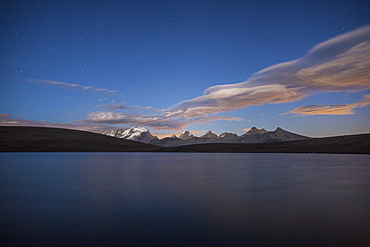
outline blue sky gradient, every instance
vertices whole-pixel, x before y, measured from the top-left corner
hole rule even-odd
[[[370,7],[367,1],[86,1],[15,1],[1,2],[1,10],[0,111],[0,125],[54,126],[100,132],[112,128],[127,128],[135,125],[144,126],[160,137],[180,132],[186,129],[198,134],[211,130],[218,134],[226,131],[241,134],[253,126],[273,130],[277,127],[308,136],[327,136],[370,132],[370,109],[369,105],[370,83],[370,27]]]

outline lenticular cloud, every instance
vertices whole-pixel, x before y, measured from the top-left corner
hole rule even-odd
[[[322,92],[356,91],[370,89],[370,25],[331,39],[316,46],[299,59],[275,65],[260,71],[254,74],[244,82],[232,84],[214,86],[205,90],[204,95],[199,97],[181,102],[166,110],[167,116],[178,117],[201,116],[231,111],[253,105],[271,104],[291,102],[308,96],[313,92],[321,91]]]
[[[126,124],[144,125],[156,129],[178,129],[183,128],[190,124],[219,120],[240,121],[240,118],[215,115],[224,112],[229,112],[249,106],[268,104],[277,104],[291,102],[307,97],[314,92],[345,92],[362,91],[370,88],[370,25],[339,36],[317,45],[309,51],[301,58],[272,66],[255,73],[244,82],[214,86],[205,90],[203,95],[195,98],[183,101],[154,115],[136,114],[126,114],[107,112],[95,112],[89,114],[87,121],[95,123]],[[334,115],[353,114],[355,108],[366,106],[368,103],[356,103],[347,105],[307,106],[294,109],[289,113],[297,113],[303,115],[326,114]]]
[[[288,113],[294,113],[300,115],[346,115],[355,114],[355,109],[358,108],[364,107],[370,105],[370,94],[366,95],[365,95],[361,101],[354,103],[344,104],[322,105],[311,105],[299,107],[292,110]]]
[[[72,89],[86,91],[94,92],[99,93],[107,93],[111,94],[113,93],[117,93],[117,91],[115,90],[111,90],[103,88],[97,88],[90,86],[84,86],[77,84],[73,84],[62,82],[49,80],[29,79],[27,80],[34,83],[37,83],[52,86],[60,87],[68,89]]]

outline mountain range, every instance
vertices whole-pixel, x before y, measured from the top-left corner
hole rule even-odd
[[[219,153],[332,153],[341,154],[345,153],[356,154],[370,154],[370,133],[353,135],[319,138],[311,138],[300,140],[254,143],[217,143],[213,142],[169,147],[153,145],[146,143],[119,138],[83,131],[54,128],[40,127],[4,126],[0,126],[0,152],[196,152]],[[210,140],[221,138],[227,138],[234,139],[236,134],[221,134],[216,138],[211,133],[207,133],[205,137],[211,137]],[[271,132],[271,137],[281,136],[284,131],[279,130]],[[245,134],[245,136],[254,136],[255,129],[250,132]],[[190,137],[191,133],[184,133],[183,137]],[[265,135],[268,133],[263,133],[260,135]]]
[[[158,138],[157,137],[152,135],[148,130],[142,127],[133,127],[131,128],[126,130],[122,129],[118,129],[108,130],[102,133],[105,135],[121,138],[129,140],[137,141],[146,143],[150,143],[151,141],[158,140]]]
[[[266,131],[264,128],[260,129],[253,127],[243,135],[239,136],[234,133],[230,133],[226,132],[219,135],[214,134],[211,130],[199,137],[195,136],[189,131],[182,132],[178,138],[176,135],[160,139],[150,133],[150,131],[142,127],[133,127],[127,130],[121,129],[106,130],[103,134],[105,135],[152,144],[159,146],[169,147],[207,143],[258,143],[275,142],[310,139],[308,137],[300,135],[284,130],[279,127],[274,131]]]

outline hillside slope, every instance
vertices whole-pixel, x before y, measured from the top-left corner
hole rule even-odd
[[[323,138],[315,138],[304,140],[287,141],[281,142],[259,143],[224,143],[202,144],[198,144],[172,147],[164,147],[159,149],[158,151],[165,152],[198,152],[231,153],[341,153],[364,154],[370,154],[370,134],[360,134],[358,135],[353,135],[333,137]]]
[[[26,127],[0,126],[0,151],[3,152],[136,152],[151,151],[157,148],[156,146],[139,142],[116,138],[98,134],[82,131],[55,128],[35,127]]]

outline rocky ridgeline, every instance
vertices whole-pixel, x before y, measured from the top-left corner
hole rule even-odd
[[[255,143],[276,142],[298,140],[309,139],[309,137],[304,136],[289,132],[278,127],[275,131],[266,131],[264,128],[260,129],[253,127],[243,135],[239,136],[234,133],[230,133],[226,132],[219,135],[219,136],[209,131],[204,135],[199,137],[195,136],[189,131],[185,131],[178,137],[175,135],[161,139],[159,139],[151,134],[148,130],[142,127],[133,127],[127,130],[121,129],[117,129],[105,131],[103,134],[110,136],[152,144],[167,147],[206,143]]]

